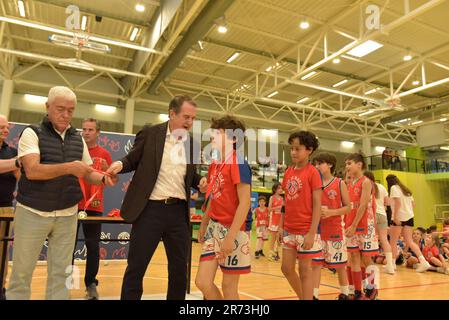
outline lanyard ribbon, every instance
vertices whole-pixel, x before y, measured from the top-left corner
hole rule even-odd
[[[214,185],[217,179],[218,175],[222,170],[223,169],[225,164],[227,164],[234,154],[234,152],[232,152],[220,166],[218,169],[216,168],[207,189],[205,197],[205,200],[201,208],[201,210],[205,213],[207,213],[211,197],[211,193]]]
[[[85,181],[81,178],[79,178],[79,182],[83,196],[86,201],[85,203],[84,210],[82,211],[86,211],[89,206],[93,200],[94,200],[98,193],[102,190],[101,186],[91,186],[91,191],[93,187],[96,190],[92,196],[88,199],[87,198],[86,188]],[[106,176],[110,177],[110,174],[101,170],[93,168],[93,170]]]

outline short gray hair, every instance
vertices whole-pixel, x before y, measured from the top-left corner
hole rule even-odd
[[[74,101],[76,105],[77,100],[76,95],[70,88],[63,86],[55,86],[50,89],[48,95],[48,101],[49,105],[56,97],[63,97],[67,99],[67,100]]]

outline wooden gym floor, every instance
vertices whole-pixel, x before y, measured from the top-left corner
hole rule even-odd
[[[395,276],[381,273],[379,299],[384,300],[400,299],[406,300],[449,299],[449,276],[433,272],[419,273],[398,265],[398,270]],[[295,294],[290,288],[280,269],[281,262],[269,262],[266,258],[252,259],[252,272],[248,275],[241,276],[239,289],[241,299],[279,299],[292,300],[296,299]],[[167,286],[167,266],[164,248],[162,242],[158,248],[147,271],[144,281],[144,299],[164,299]],[[126,267],[126,261],[101,261],[98,278],[100,299],[119,299],[123,275]],[[320,300],[334,300],[339,293],[337,276],[324,268],[322,275],[320,290]],[[44,299],[45,295],[46,275],[46,265],[38,265],[35,271],[32,284],[32,292],[31,299]],[[198,265],[198,259],[201,249],[199,243],[193,243],[191,295],[187,299],[202,299],[201,293],[195,286],[194,281]],[[76,263],[81,272],[80,288],[71,291],[71,299],[84,299],[84,284],[83,279],[85,266],[83,262]],[[217,271],[216,283],[221,284],[221,272]]]

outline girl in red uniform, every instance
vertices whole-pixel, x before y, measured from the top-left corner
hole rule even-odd
[[[266,196],[259,196],[258,201],[259,207],[253,210],[255,215],[256,221],[256,229],[257,241],[255,255],[256,260],[260,257],[265,257],[263,250],[263,246],[264,242],[268,240],[267,228],[268,222],[268,214],[269,212],[266,206]]]
[[[377,289],[375,286],[366,289],[366,297],[362,297],[362,273],[361,264],[365,265],[368,271],[373,264],[371,257],[378,254],[378,237],[376,231],[374,186],[372,182],[364,176],[363,172],[366,166],[363,155],[358,153],[350,154],[346,159],[346,169],[348,174],[352,177],[352,181],[348,186],[349,195],[351,203],[351,210],[345,219],[345,225],[347,241],[347,247],[350,258],[351,275],[355,290],[354,299],[358,300],[373,299],[377,298]]]
[[[280,183],[275,183],[272,188],[272,195],[269,200],[269,225],[268,229],[271,235],[270,240],[270,251],[268,259],[271,261],[278,261],[280,257],[278,252],[279,242],[279,226],[281,219],[282,212],[281,212],[284,202],[282,195],[282,187]]]
[[[323,265],[330,268],[335,268],[338,276],[341,292],[337,300],[347,300],[349,293],[349,286],[345,267],[347,263],[347,252],[342,218],[350,211],[350,203],[349,196],[345,182],[341,179],[333,176],[336,166],[337,159],[333,154],[327,153],[321,153],[314,158],[314,164],[321,173],[324,187],[323,188],[321,213],[320,228],[320,234],[323,250],[323,254],[320,258],[313,259],[314,287],[314,298],[318,299],[321,271]]]

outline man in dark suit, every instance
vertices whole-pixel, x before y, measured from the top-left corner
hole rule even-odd
[[[189,211],[190,187],[198,187],[203,191],[207,186],[207,179],[197,175],[194,158],[200,155],[193,155],[193,142],[188,133],[196,116],[196,104],[189,96],[175,96],[169,104],[169,121],[162,124],[151,126],[145,126],[137,135],[132,150],[121,160],[113,163],[108,170],[111,174],[135,172],[122,204],[121,215],[126,221],[132,224],[128,262],[122,285],[121,300],[140,300],[143,292],[143,279],[148,265],[162,237],[168,260],[168,286],[167,299],[184,300],[185,296],[187,283],[187,260],[191,240],[189,228],[190,218]]]

